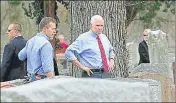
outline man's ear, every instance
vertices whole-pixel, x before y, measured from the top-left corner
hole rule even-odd
[[[18,33],[18,31],[16,30],[14,30],[15,35],[19,34]]]
[[[46,32],[47,27],[45,27],[41,30],[45,32]]]
[[[92,26],[92,23],[90,23],[90,26]]]

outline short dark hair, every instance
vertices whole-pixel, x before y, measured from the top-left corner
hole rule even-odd
[[[39,26],[39,30],[41,31],[44,27],[49,26],[47,25],[51,22],[56,23],[56,20],[54,18],[50,17],[45,17],[40,21]]]

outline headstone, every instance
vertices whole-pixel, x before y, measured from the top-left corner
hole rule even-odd
[[[128,78],[112,78],[112,80],[124,81],[133,82],[140,82],[138,81],[143,82],[148,82],[149,84],[150,95],[151,101],[156,102],[162,101],[161,94],[161,86],[160,82],[156,82],[155,80],[150,79],[146,79],[132,78],[134,79]]]
[[[149,51],[150,63],[168,63],[169,60],[168,55],[168,41],[166,33],[164,33],[164,32],[160,30],[155,30],[157,31],[152,31],[150,36],[149,37],[148,43]]]
[[[168,45],[168,38],[167,34],[160,30],[155,30],[157,31],[152,31],[149,37],[148,43],[149,51],[150,63],[148,63],[142,64],[134,68],[129,75],[134,78],[135,77],[139,78],[152,79],[156,80],[161,82],[162,92],[162,102],[174,102],[175,100],[175,87],[173,81],[173,72],[172,63],[169,61],[173,60],[169,58]]]
[[[65,57],[65,54],[59,53],[60,54],[56,54],[57,65],[59,70],[59,74],[62,75],[68,75],[66,76],[70,75],[68,65],[68,61]]]
[[[174,77],[174,84],[176,89],[176,63],[176,62],[173,62],[173,77],[174,75],[173,79]],[[175,91],[175,100],[176,98],[176,90]]]
[[[28,84],[22,85],[19,86],[6,89],[2,88],[1,91],[1,101],[4,102],[161,102],[160,86],[160,83],[154,80],[148,80],[128,79],[128,80],[117,78],[119,79],[103,79],[83,78],[79,78],[67,77],[69,78],[62,77],[64,78],[46,79],[45,79],[33,82]],[[153,92],[155,91],[156,93]]]
[[[156,63],[152,64],[148,63],[142,63],[142,64],[134,68],[132,72],[131,71],[130,75],[133,76],[136,74],[142,74],[140,75],[145,74],[151,73],[160,74],[169,78],[173,79],[173,74],[172,63]]]
[[[151,79],[156,80],[161,82],[161,86],[162,98],[162,102],[175,102],[175,88],[173,84],[172,79],[168,78],[165,76],[157,74],[153,74],[152,73],[148,74],[135,76],[138,78],[143,79]]]
[[[128,43],[126,44],[128,45],[126,45],[129,52],[129,61],[128,66],[129,64],[128,68],[129,66],[129,72],[133,71],[133,67],[134,69],[137,65],[138,67],[139,59],[138,46],[139,44],[138,43],[130,42]]]
[[[131,78],[149,79],[151,79],[156,80],[161,82],[162,99],[162,102],[175,102],[175,88],[173,79],[173,75],[172,64],[170,63],[171,64],[165,63],[161,63],[153,64],[145,63],[147,64],[142,64],[135,68],[133,72],[130,75]]]

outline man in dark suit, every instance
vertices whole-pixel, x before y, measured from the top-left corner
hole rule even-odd
[[[1,82],[4,81],[8,81],[17,79],[21,79],[25,76],[27,75],[26,68],[26,61],[20,61],[18,57],[18,53],[23,49],[26,44],[27,40],[24,39],[21,34],[21,25],[17,23],[14,23],[9,25],[7,33],[10,40],[10,42],[5,45],[3,55],[1,67]]]
[[[140,42],[139,45],[138,49],[140,58],[139,62],[139,66],[141,63],[150,63],[149,55],[148,48],[148,41],[149,35],[151,31],[150,29],[145,29],[143,33],[143,41]]]

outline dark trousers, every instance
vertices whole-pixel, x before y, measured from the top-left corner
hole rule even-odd
[[[110,78],[110,74],[107,72],[100,71],[98,72],[92,72],[94,73],[89,76],[87,73],[88,72],[83,71],[82,73],[82,77],[85,78]]]
[[[53,61],[54,65],[54,70],[55,76],[58,76],[59,74],[57,63],[54,57]]]

